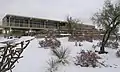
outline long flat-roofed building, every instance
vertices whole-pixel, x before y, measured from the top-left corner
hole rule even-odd
[[[48,28],[54,29],[52,28],[57,29],[59,25],[64,26],[65,26],[65,22],[61,21],[52,20],[46,19],[37,18],[29,17],[20,16],[14,15],[6,15],[2,20],[2,25],[7,27],[8,25],[10,27],[11,25],[11,28],[17,27],[20,28],[27,28],[36,29],[45,28],[43,29]]]
[[[2,20],[2,25],[0,27],[3,28],[4,31],[2,31],[6,34],[12,33],[13,34],[18,33],[16,34],[21,34],[21,33],[25,34],[27,32],[31,32],[29,31],[33,32],[45,34],[43,33],[46,32],[50,30],[52,30],[56,31],[56,32],[60,30],[61,33],[68,33],[68,29],[66,27],[67,22],[65,21],[61,21],[46,19],[40,18],[28,17],[15,15],[7,14],[7,16],[6,14]],[[76,34],[76,35],[80,35],[79,36],[84,34],[89,35],[96,35],[94,34],[98,35],[99,33],[97,29],[96,30],[95,26],[91,25],[77,24],[76,28],[77,27],[75,31],[77,31]]]
[[[2,20],[2,26],[1,27],[5,29],[3,30],[9,31],[14,30],[12,31],[18,30],[22,30],[26,31],[31,30],[35,31],[46,30],[54,30],[61,29],[65,29],[65,26],[66,22],[62,21],[51,20],[49,19],[36,18],[30,17],[20,16],[7,14]]]

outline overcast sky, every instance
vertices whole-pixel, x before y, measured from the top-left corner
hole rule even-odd
[[[2,19],[3,18],[5,14],[11,14],[25,16],[33,17],[44,18],[50,19],[61,20],[65,20],[65,18],[68,14],[69,15],[75,18],[79,18],[85,23],[91,24],[90,18],[93,14],[94,13],[100,9],[98,8],[101,8],[103,6],[104,0],[0,0],[0,19]]]

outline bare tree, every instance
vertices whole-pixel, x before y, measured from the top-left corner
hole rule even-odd
[[[8,71],[12,72],[12,70],[15,66],[15,63],[18,62],[19,59],[23,57],[22,55],[21,57],[21,55],[25,48],[29,45],[30,41],[31,40],[27,40],[27,41],[19,43],[13,44],[8,43],[10,42],[6,42],[7,45],[5,47],[1,47],[0,50],[0,54],[1,52],[0,57],[0,72],[4,72]],[[19,48],[15,48],[19,45],[21,45],[21,47]]]
[[[111,1],[110,0],[106,0],[102,9],[98,12],[93,15],[92,20],[95,24],[97,24],[98,27],[102,27],[105,31],[102,41],[102,44],[100,48],[100,53],[99,51],[100,54],[104,53],[108,53],[104,51],[106,50],[104,49],[105,45],[110,37],[110,35],[115,35],[116,37],[116,42],[117,40],[117,36],[118,38],[117,34],[120,23],[120,5],[119,4],[115,4],[111,3]]]
[[[82,22],[78,19],[74,19],[70,16],[67,16],[66,21],[67,21],[67,25],[66,26],[68,30],[68,31],[72,36],[74,34],[74,30],[76,30],[77,24],[81,24]]]

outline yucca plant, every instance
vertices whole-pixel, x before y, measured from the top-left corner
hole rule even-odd
[[[64,48],[60,47],[62,48],[56,48],[52,50],[52,54],[58,59],[57,62],[58,63],[62,63],[63,65],[68,64],[69,64],[68,57],[69,59],[70,50],[69,52],[68,48]]]
[[[56,59],[51,58],[47,63],[48,63],[49,67],[48,66],[48,71],[46,72],[54,72],[58,70],[58,64]]]
[[[120,57],[120,51],[119,49],[116,53],[116,55],[119,59]]]

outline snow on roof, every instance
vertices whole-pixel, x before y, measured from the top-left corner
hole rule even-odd
[[[62,35],[72,35],[70,34],[59,34]]]

